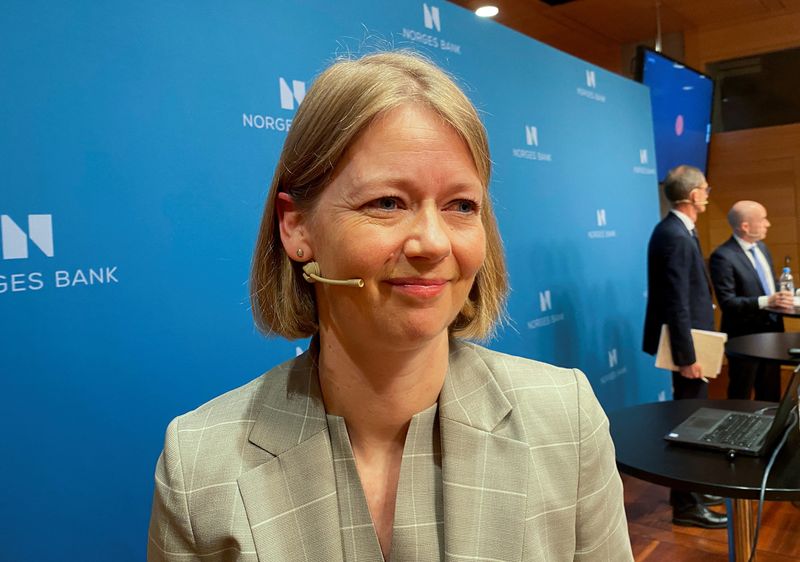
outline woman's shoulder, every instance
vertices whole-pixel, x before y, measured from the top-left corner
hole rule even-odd
[[[478,361],[485,366],[508,400],[516,407],[527,409],[532,407],[541,408],[543,404],[558,404],[575,413],[581,405],[597,401],[595,395],[585,374],[578,369],[560,367],[532,359],[513,355],[489,349],[473,343],[460,342],[452,347],[461,361]]]
[[[574,442],[578,433],[603,423],[604,415],[587,378],[580,370],[559,367],[531,359],[512,355],[492,350],[470,343],[462,343],[454,347],[459,355],[456,362],[459,368],[484,369],[486,379],[491,378],[500,390],[515,414],[509,418],[509,424],[519,423],[527,429],[507,429],[513,435],[526,435],[532,446],[545,444],[554,439],[559,442]]]
[[[548,381],[558,385],[569,384],[575,385],[577,378],[583,374],[574,369],[560,367],[525,357],[517,356],[498,351],[492,350],[477,344],[462,341],[454,344],[454,352],[461,354],[474,353],[491,371],[501,386],[512,385],[522,382],[529,382],[533,380],[540,382]]]

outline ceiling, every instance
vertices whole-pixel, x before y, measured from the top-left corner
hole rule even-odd
[[[644,41],[656,37],[656,0],[575,0],[559,6],[550,6],[540,0],[450,0],[457,4],[472,10],[482,5],[494,4],[501,10],[495,20],[518,31],[547,43],[557,42],[559,35],[567,29],[588,35],[595,41],[622,45]],[[712,27],[737,21],[775,16],[784,13],[800,11],[800,0],[660,0],[662,34],[681,32],[688,29]]]

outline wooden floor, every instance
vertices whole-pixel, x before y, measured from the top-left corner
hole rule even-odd
[[[666,488],[623,475],[625,491],[625,503],[633,552],[636,561],[657,562],[661,561],[676,562],[690,561],[721,562],[728,560],[727,530],[708,530],[691,527],[672,526],[671,521],[671,508],[668,501],[668,492]],[[763,515],[756,559],[761,562],[800,562],[800,509],[787,502],[766,502]]]

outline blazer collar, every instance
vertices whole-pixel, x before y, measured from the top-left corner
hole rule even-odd
[[[249,436],[250,442],[275,456],[279,455],[327,428],[326,416],[317,371],[318,342],[314,337],[308,351],[281,368],[280,372],[267,375],[258,401],[263,408]],[[455,340],[450,340],[449,369],[439,399],[439,418],[449,419],[485,432],[492,432],[502,420],[510,414],[512,407],[488,367],[471,345]]]
[[[756,270],[747,253],[738,241],[731,235],[727,243],[729,247],[739,261],[744,271],[751,277],[751,281],[755,284],[759,291],[761,290],[761,283]]]
[[[732,235],[730,239],[733,243],[737,245],[743,252],[747,252],[752,247],[759,247],[758,241],[754,243],[748,242],[736,236],[737,235]],[[748,246],[746,250],[744,246]]]
[[[669,214],[673,216],[680,221],[680,222],[684,227],[687,233],[691,234],[692,231],[696,229],[696,225],[694,221],[688,216],[684,213],[675,209],[671,209]]]
[[[261,411],[249,437],[250,442],[275,456],[280,455],[320,432],[327,430],[327,424],[317,370],[318,344],[314,337],[307,351],[293,360],[279,367],[277,372],[271,372],[266,375],[258,402],[261,406]]]
[[[511,411],[512,407],[488,367],[472,346],[452,339],[450,345],[449,370],[439,398],[440,418],[449,419],[485,432],[492,432],[497,426]]]
[[[523,440],[524,430],[516,423],[511,423],[512,407],[491,370],[472,345],[451,340],[448,372],[439,399],[440,437],[441,441],[445,545],[447,556],[510,560],[521,559],[524,539],[530,447]],[[249,437],[251,443],[276,457],[243,474],[238,481],[259,558],[267,559],[279,552],[282,559],[342,560],[342,548],[335,477],[331,448],[316,366],[317,348],[313,340],[309,351],[266,375],[257,400],[263,406]]]

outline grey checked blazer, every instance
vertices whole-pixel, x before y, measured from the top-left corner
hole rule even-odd
[[[623,503],[622,489],[606,418],[583,373],[495,352],[470,344],[451,340],[450,367],[439,400],[446,559],[495,561],[632,560]],[[308,352],[174,420],[168,427],[164,450],[158,462],[148,546],[148,560],[337,561],[343,557],[330,439],[312,352]]]

